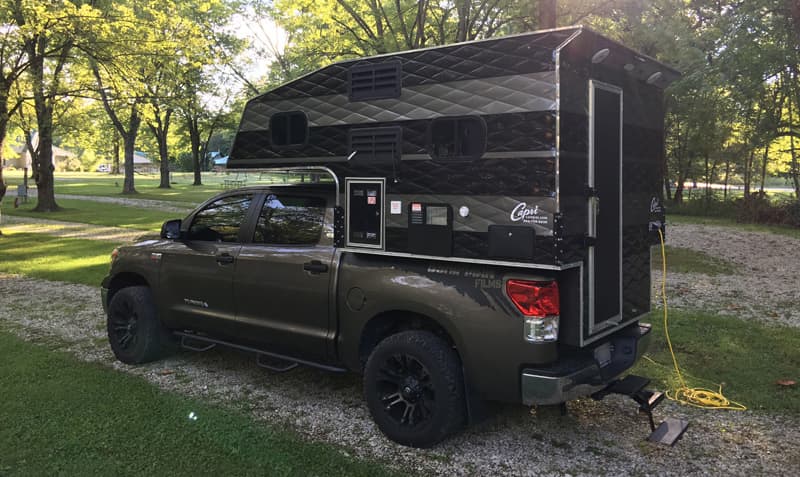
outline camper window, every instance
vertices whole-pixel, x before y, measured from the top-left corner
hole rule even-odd
[[[486,124],[480,117],[474,116],[464,117],[447,117],[432,119],[429,128],[429,153],[435,160],[475,160],[482,156],[486,148]]]
[[[308,122],[306,114],[301,111],[279,112],[271,116],[269,126],[271,140],[273,147],[278,147],[297,146],[306,144],[308,137]]]

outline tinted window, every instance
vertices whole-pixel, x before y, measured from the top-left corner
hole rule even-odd
[[[437,118],[431,121],[429,128],[429,153],[434,159],[443,160],[472,160],[480,158],[486,150],[486,127],[484,121],[478,117],[459,117],[457,118]]]
[[[306,245],[318,243],[323,225],[326,204],[324,199],[316,197],[304,197],[268,195],[259,217],[254,237],[254,242],[261,243],[290,245]]]
[[[289,111],[291,112],[276,113],[270,119],[269,127],[271,137],[272,145],[278,147],[293,146],[302,145],[306,143],[308,135],[308,124],[306,114],[300,111]]]
[[[211,203],[195,215],[189,230],[189,240],[237,242],[240,228],[245,219],[247,211],[252,201],[252,195],[236,195],[222,198]]]

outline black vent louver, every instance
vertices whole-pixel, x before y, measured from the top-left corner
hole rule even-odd
[[[350,101],[359,101],[375,99],[396,98],[400,96],[402,83],[401,78],[401,62],[394,61],[385,63],[357,65],[348,69],[348,92]]]
[[[349,130],[348,144],[349,154],[356,153],[352,160],[358,161],[362,160],[380,163],[389,163],[400,159],[401,147],[402,129],[399,127],[379,127],[377,128],[357,128]]]

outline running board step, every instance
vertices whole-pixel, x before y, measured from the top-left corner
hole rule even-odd
[[[252,352],[256,354],[257,360],[257,365],[276,372],[286,372],[300,365],[312,367],[332,372],[347,372],[346,368],[324,364],[274,353],[256,348],[242,345],[184,331],[174,331],[173,334],[181,338],[181,346],[194,351],[207,351],[219,345],[247,352]],[[191,342],[203,343],[206,346],[196,346]],[[275,362],[287,364],[281,365],[274,365]],[[269,363],[267,360],[273,360]]]
[[[649,379],[634,375],[629,375],[622,379],[611,382],[607,387],[591,395],[594,400],[601,400],[610,394],[618,394],[628,396],[639,404],[639,411],[647,415],[651,432],[647,440],[651,442],[664,444],[672,446],[684,433],[688,427],[688,421],[668,417],[656,428],[653,416],[653,411],[666,397],[663,392],[647,390],[646,386],[650,383]]]
[[[290,371],[298,367],[298,363],[296,362],[271,357],[260,353],[256,357],[256,363],[258,366],[277,373],[282,373]]]

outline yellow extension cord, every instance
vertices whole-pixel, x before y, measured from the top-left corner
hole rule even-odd
[[[668,313],[666,295],[666,261],[665,244],[663,234],[659,228],[659,234],[661,247],[662,269],[662,276],[661,291],[664,314],[664,328],[666,339],[672,359],[679,385],[677,389],[669,390],[665,393],[668,399],[692,406],[704,409],[723,409],[743,411],[747,409],[744,405],[727,399],[722,393],[722,385],[719,385],[719,392],[702,388],[689,388],[685,381],[674,352],[669,333],[668,324]],[[658,364],[650,358],[645,356],[651,363]]]

